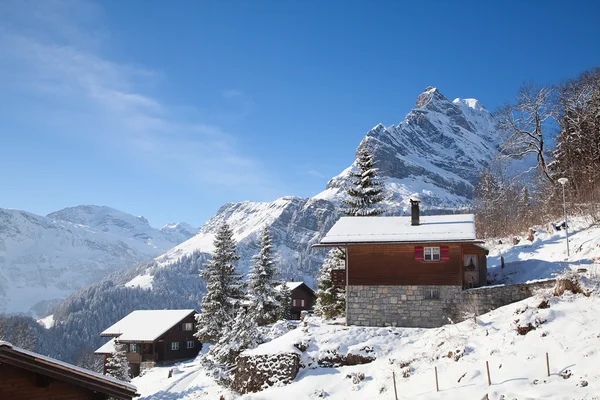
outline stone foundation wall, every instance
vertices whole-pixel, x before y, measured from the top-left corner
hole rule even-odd
[[[464,290],[459,286],[391,286],[359,285],[348,286],[346,291],[347,305],[347,325],[421,327],[425,328],[438,327],[451,322],[458,322],[465,318],[465,312],[473,312],[479,315],[499,307],[531,297],[537,289],[547,289],[554,286],[554,280],[528,284],[488,287]]]
[[[477,315],[483,314],[505,305],[520,301],[533,296],[537,290],[550,289],[555,286],[555,279],[550,280],[542,281],[524,284],[520,284],[501,286],[493,286],[470,289],[463,291],[463,303],[468,310],[476,311]]]

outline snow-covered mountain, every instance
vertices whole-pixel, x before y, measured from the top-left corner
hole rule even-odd
[[[179,224],[160,230],[151,227],[145,218],[133,216],[108,207],[87,206],[69,207],[52,213],[45,217],[18,210],[0,209],[0,312],[30,312],[43,315],[45,309],[79,289],[111,273],[160,254],[192,236],[193,229],[186,224]]]
[[[479,173],[497,153],[498,136],[492,115],[476,99],[457,99],[449,102],[436,88],[430,87],[417,98],[416,107],[397,125],[386,127],[380,124],[368,132],[358,147],[367,146],[374,154],[381,177],[385,179],[388,194],[387,209],[390,214],[402,214],[408,207],[408,199],[418,194],[425,209],[453,212],[470,205]],[[239,264],[241,270],[246,273],[251,265],[251,257],[258,251],[257,240],[260,230],[266,225],[270,227],[281,260],[280,265],[283,277],[303,280],[312,284],[325,251],[311,248],[339,217],[337,210],[344,195],[343,187],[349,172],[356,167],[356,162],[328,183],[326,190],[312,198],[284,197],[271,202],[246,202],[224,205],[201,229],[197,235],[157,258],[159,265],[167,266],[182,256],[197,251],[208,253],[212,252],[214,234],[221,223],[226,222],[233,228],[241,258]],[[149,275],[145,274],[138,280],[148,287]]]
[[[446,209],[454,210],[470,204],[473,196],[474,186],[482,169],[497,153],[498,134],[496,130],[493,116],[475,99],[456,99],[452,102],[447,99],[435,88],[429,87],[417,98],[416,106],[399,124],[387,127],[379,124],[369,131],[358,147],[366,147],[374,154],[381,176],[385,178],[389,199],[387,208],[397,215],[408,203],[408,198],[416,195],[420,197],[425,208]],[[315,197],[336,201],[343,195],[343,189],[349,173],[357,165],[353,164],[329,182],[326,190]]]

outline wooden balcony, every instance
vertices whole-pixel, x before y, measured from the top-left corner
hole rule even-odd
[[[130,364],[138,364],[142,362],[142,355],[136,352],[127,352],[126,355],[127,359]]]
[[[345,287],[346,285],[346,270],[344,269],[334,269],[332,270],[331,271],[331,277],[332,285],[336,287]]]
[[[142,354],[135,352],[127,352],[126,355],[127,359],[130,364],[138,364],[142,362],[153,362],[157,361],[158,354],[145,354],[147,353]]]

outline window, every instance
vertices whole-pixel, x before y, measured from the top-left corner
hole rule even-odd
[[[425,291],[425,299],[430,300],[439,300],[440,298],[440,293],[439,289],[435,288],[426,288]]]
[[[303,298],[301,301],[300,299],[301,305],[301,307],[304,307],[305,305],[305,301]]]
[[[129,352],[137,352],[139,348],[137,344],[129,344]]]
[[[183,326],[183,330],[186,331],[192,331],[193,329],[193,323],[184,323]]]
[[[195,342],[193,340],[190,340],[186,341],[186,347],[187,349],[191,349],[195,347]]]
[[[299,300],[295,299],[292,299],[292,306],[294,307],[298,306],[297,301]]]
[[[440,248],[438,247],[425,247],[424,250],[424,261],[440,261]]]
[[[171,350],[179,350],[179,342],[171,342]]]

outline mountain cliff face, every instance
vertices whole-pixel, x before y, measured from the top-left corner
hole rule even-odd
[[[435,88],[429,87],[417,99],[416,106],[399,124],[387,127],[379,124],[369,131],[358,147],[367,147],[374,155],[381,175],[386,181],[386,187],[388,194],[388,209],[393,214],[400,214],[407,208],[409,197],[419,196],[425,209],[448,210],[452,211],[470,205],[474,192],[474,188],[481,170],[497,153],[498,136],[492,115],[475,99],[457,99],[451,102],[447,99]],[[354,164],[329,182],[326,190],[316,197],[336,201],[343,197],[343,188],[349,173],[356,165]]]
[[[389,214],[402,214],[408,207],[408,199],[416,195],[421,198],[425,211],[455,212],[470,205],[479,173],[497,153],[498,136],[492,115],[475,99],[457,99],[449,102],[436,88],[429,87],[417,99],[416,106],[399,124],[386,127],[380,124],[368,132],[358,147],[368,147],[374,154],[381,177],[385,180],[388,197],[386,207]],[[209,254],[213,249],[214,234],[221,223],[226,222],[232,227],[241,258],[239,264],[240,270],[245,273],[251,267],[253,255],[258,252],[258,234],[265,225],[270,227],[279,254],[282,277],[303,280],[314,286],[315,275],[323,259],[324,251],[311,248],[339,217],[338,210],[345,193],[343,189],[349,172],[356,167],[355,163],[328,182],[326,190],[313,198],[284,197],[269,203],[246,202],[224,205],[201,229],[197,235],[156,259],[159,266],[166,267],[180,257],[196,251]],[[148,275],[144,275],[142,282],[148,282]]]
[[[177,232],[174,237],[169,230],[163,231],[151,227],[143,217],[136,217],[107,207],[91,206],[78,206],[54,212],[45,217],[18,210],[0,209],[0,313],[25,312],[44,314],[45,309],[79,289],[117,270],[123,269],[162,253],[192,236]]]

